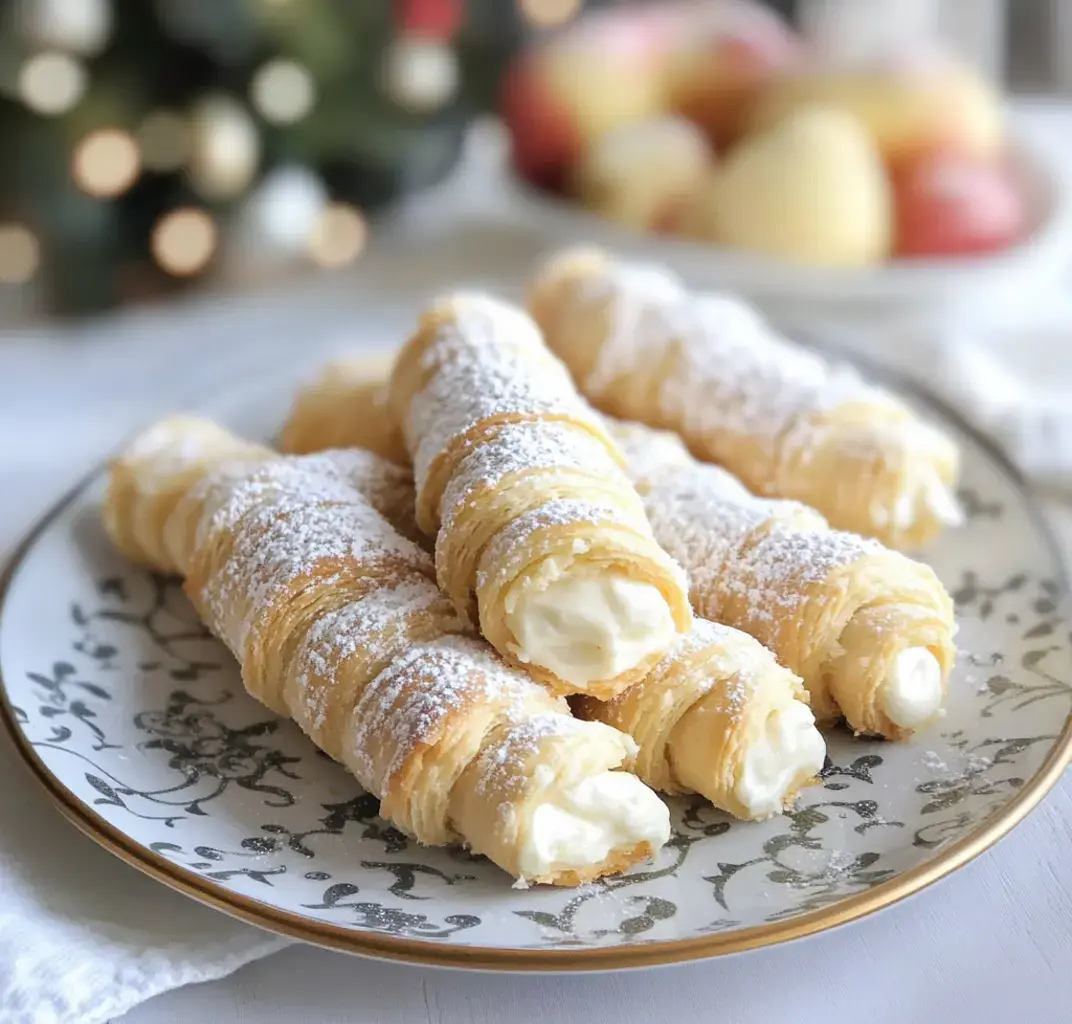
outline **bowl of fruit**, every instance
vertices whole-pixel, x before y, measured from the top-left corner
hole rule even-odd
[[[1068,187],[1058,169],[1010,125],[1001,96],[973,70],[931,45],[903,49],[866,61],[835,61],[816,52],[775,13],[748,0],[689,0],[598,13],[521,53],[504,77],[499,109],[508,132],[516,195],[558,239],[583,237],[666,261],[695,283],[736,291],[767,305],[804,308],[889,305],[920,312],[957,303],[981,310],[1050,281],[1065,269],[1072,227]]]

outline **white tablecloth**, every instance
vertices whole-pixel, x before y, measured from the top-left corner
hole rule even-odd
[[[365,961],[303,947],[290,948],[222,980],[160,996],[125,1016],[123,1024],[162,1024],[177,1021],[295,1024],[299,1021],[557,1022],[717,1020],[723,1024],[785,1020],[798,1024],[899,1024],[929,1016],[952,1022],[1067,1022],[1072,1016],[1072,780],[1068,776],[1042,807],[995,849],[927,892],[847,928],[793,944],[712,962],[618,975],[558,978],[475,975]],[[363,343],[383,343],[364,314],[373,296],[424,293],[441,283],[445,265],[456,280],[522,268],[539,246],[523,228],[488,222],[459,249],[449,218],[430,218],[427,204],[416,204],[380,235],[365,264],[352,275],[305,284],[288,293],[228,300],[204,299],[183,306],[145,310],[66,331],[45,327],[0,338],[0,560],[45,506],[140,421],[270,364],[315,365],[321,353],[339,347],[341,330],[359,330]],[[1054,522],[1072,552],[1072,513],[1053,506]],[[1072,138],[1072,114],[1055,127]],[[106,856],[86,843],[86,856]],[[464,204],[452,207],[456,217],[465,215]]]

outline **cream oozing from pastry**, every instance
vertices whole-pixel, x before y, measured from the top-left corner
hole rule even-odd
[[[549,562],[531,584],[507,600],[507,621],[515,640],[514,652],[521,661],[547,668],[569,684],[583,687],[596,680],[611,679],[641,663],[646,657],[667,650],[677,632],[670,608],[657,587],[612,571],[593,577],[578,575],[557,563]]]
[[[923,647],[911,647],[899,652],[879,690],[880,704],[887,717],[899,727],[909,729],[919,726],[933,718],[941,707],[943,693],[941,665],[928,649]]]
[[[783,812],[787,796],[793,795],[798,788],[822,769],[826,755],[826,744],[816,726],[812,711],[802,702],[794,701],[768,712],[762,727],[751,736],[734,793],[752,817],[765,817]]]
[[[911,482],[898,499],[893,510],[893,525],[903,530],[912,526],[923,516],[932,516],[945,526],[955,527],[964,522],[963,512],[952,489],[941,479],[934,467],[928,465]]]
[[[632,775],[622,771],[606,771],[583,780],[571,788],[555,794],[555,799],[539,804],[534,811],[519,856],[519,868],[523,878],[545,878],[561,870],[590,867],[601,863],[615,850],[628,850],[646,841],[655,851],[670,838],[669,810],[656,794]]]

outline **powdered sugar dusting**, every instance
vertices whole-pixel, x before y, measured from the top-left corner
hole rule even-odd
[[[443,528],[449,530],[457,514],[467,506],[470,496],[479,488],[498,486],[508,475],[532,471],[557,471],[568,470],[620,476],[621,471],[602,443],[586,430],[561,422],[530,421],[504,426],[488,439],[480,442],[463,459],[445,491],[441,504]]]
[[[422,354],[422,367],[433,371],[424,389],[412,399],[404,424],[405,437],[412,456],[418,491],[424,487],[432,461],[454,441],[493,416],[587,418],[585,406],[577,396],[565,367],[545,348],[534,324],[518,310],[489,298],[457,303],[454,320],[441,326],[437,335]]]
[[[324,478],[342,482],[360,493],[372,507],[389,521],[401,509],[414,504],[414,493],[412,479],[408,471],[370,452],[358,449],[326,451],[303,457],[302,465],[311,473],[322,474]]]
[[[438,742],[450,718],[472,705],[495,701],[520,707],[527,688],[536,686],[527,677],[506,668],[481,641],[466,637],[449,636],[424,644],[415,645],[369,683],[356,708],[353,741],[365,777],[361,781],[381,794],[391,778],[401,770],[419,747]],[[390,737],[391,756],[385,764],[377,765],[370,755],[382,734]]]
[[[611,302],[611,323],[609,336],[605,340],[589,373],[583,383],[584,392],[596,400],[622,375],[632,373],[658,359],[662,348],[673,338],[673,312],[687,296],[682,284],[673,276],[652,265],[642,264],[621,264],[601,277],[595,276],[585,279],[580,297],[582,302]]]
[[[554,714],[541,714],[512,725],[498,741],[487,746],[478,759],[477,768],[480,780],[477,787],[477,793],[506,792],[520,781],[531,777],[531,763],[539,757],[541,743],[551,737],[581,732],[585,729],[585,723],[566,715]]]
[[[722,685],[725,708],[742,710],[746,707],[754,681],[769,671],[775,663],[773,656],[757,641],[733,628],[704,619],[696,618],[690,632],[679,637],[673,646],[651,673],[651,679],[659,679],[676,671],[684,660],[703,651],[712,651],[711,670],[704,672],[705,691]],[[728,680],[725,673],[726,651],[732,649],[733,680]],[[628,692],[615,700],[628,700]]]
[[[638,423],[615,420],[608,417],[604,422],[606,429],[625,457],[628,475],[639,491],[665,478],[675,476],[679,471],[693,463],[692,457],[678,435],[672,432],[654,429]],[[735,478],[729,477],[736,484]],[[743,485],[737,484],[744,491]]]
[[[869,554],[884,550],[878,542],[845,532],[829,530],[820,514],[797,502],[753,497],[733,476],[721,468],[688,459],[666,477],[639,482],[645,509],[656,540],[674,559],[686,567],[694,595],[700,595],[702,611],[709,616],[718,614],[719,594],[741,596],[745,577],[755,582],[747,592],[750,617],[773,620],[796,609],[809,585],[827,578],[832,571]],[[646,457],[643,432],[636,431],[628,454],[643,463]],[[767,533],[753,544],[754,532],[767,526]],[[658,432],[650,432],[658,446]]]
[[[776,621],[798,614],[811,586],[826,580],[836,568],[849,565],[861,558],[884,550],[878,542],[839,531],[795,533],[775,526],[763,539],[737,556],[732,571],[725,574],[722,584],[726,594],[744,594],[753,617]],[[751,579],[747,588],[741,578]]]
[[[577,499],[560,498],[552,500],[519,516],[498,532],[487,548],[481,564],[499,567],[504,579],[509,571],[509,552],[524,550],[530,538],[536,533],[547,529],[582,524],[600,525],[610,523],[626,524],[620,512],[611,506],[592,503]],[[486,582],[486,570],[478,572],[477,587],[482,588]]]
[[[225,480],[226,496],[217,504],[206,527],[209,534],[234,532],[233,546],[221,580],[211,581],[205,596],[216,623],[222,622],[230,609],[239,604],[248,611],[239,636],[231,638],[241,646],[252,619],[294,581],[328,562],[360,568],[363,562],[394,557],[414,566],[431,568],[427,554],[400,536],[344,478],[324,471],[324,457],[308,461],[298,458],[267,462],[245,477]]]
[[[407,618],[416,613],[443,604],[445,621],[448,625],[453,619],[446,611],[443,598],[435,584],[420,575],[381,585],[352,603],[326,613],[315,622],[306,635],[300,655],[302,666],[297,682],[306,702],[307,711],[314,726],[321,729],[326,719],[330,688],[309,687],[311,679],[329,680],[339,671],[345,662],[359,651],[371,663],[394,660],[410,645],[405,630]],[[456,629],[461,632],[463,628],[459,622]]]
[[[755,498],[732,476],[717,467],[694,462],[661,482],[641,489],[646,513],[657,541],[673,557],[687,568],[694,592],[716,587],[726,559],[758,528],[775,518],[806,517],[821,526],[823,519],[798,503]]]
[[[806,350],[780,339],[749,310],[736,300],[720,296],[704,296],[690,300],[678,313],[679,358],[659,393],[662,415],[671,417],[689,437],[706,439],[713,433],[748,437],[760,444],[773,456],[780,437],[795,423],[850,401],[868,403],[892,400],[865,384],[849,366],[832,366]]]

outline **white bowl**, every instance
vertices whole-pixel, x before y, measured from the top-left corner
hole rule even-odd
[[[873,317],[889,314],[904,318],[928,320],[951,313],[984,318],[1049,286],[1065,271],[1072,242],[1072,187],[1055,159],[1019,136],[1012,142],[1012,165],[1026,186],[1031,214],[1029,233],[1022,242],[999,252],[984,255],[937,259],[895,260],[870,268],[840,270],[789,263],[752,253],[677,237],[638,233],[592,214],[576,203],[539,190],[512,176],[512,188],[523,217],[548,235],[552,245],[588,240],[619,252],[670,266],[694,286],[729,291],[744,296],[780,322],[811,322],[820,317]]]

